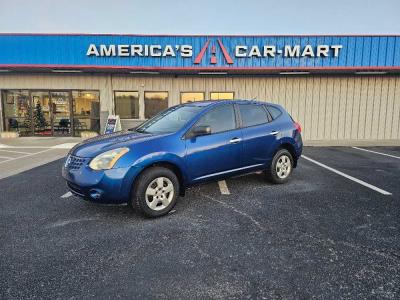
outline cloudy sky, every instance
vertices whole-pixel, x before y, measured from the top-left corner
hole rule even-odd
[[[369,33],[377,34],[382,33],[389,33],[400,34],[400,0],[335,0],[331,1],[315,0],[292,0],[278,1],[263,0],[130,0],[89,0],[0,0],[0,32],[85,33],[137,33],[204,34],[314,34],[322,33],[326,34]]]

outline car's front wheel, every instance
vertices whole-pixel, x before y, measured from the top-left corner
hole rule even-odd
[[[266,172],[268,179],[274,183],[278,183],[278,184],[287,182],[293,170],[293,158],[289,151],[285,149],[280,149],[274,156],[272,160],[270,168]]]
[[[179,194],[179,182],[177,177],[174,172],[169,169],[161,167],[153,167],[144,171],[137,179],[132,193],[131,204],[135,210],[142,213],[148,217],[156,217],[164,215],[171,211],[171,209],[175,206],[177,198]]]

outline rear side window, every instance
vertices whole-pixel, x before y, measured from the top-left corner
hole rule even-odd
[[[279,117],[282,113],[281,110],[273,106],[269,105],[268,104],[267,108],[271,115],[274,120]]]
[[[211,133],[216,133],[235,129],[236,127],[235,114],[234,110],[233,105],[224,105],[216,108],[207,113],[197,122],[196,126],[210,126],[211,130]]]
[[[247,127],[261,124],[268,123],[268,118],[267,113],[263,107],[262,105],[246,104],[240,104],[239,107],[243,127]]]

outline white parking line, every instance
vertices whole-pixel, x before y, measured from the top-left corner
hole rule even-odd
[[[0,149],[0,152],[7,152],[11,153],[24,154],[31,154],[28,152],[16,151],[12,150],[8,150]]]
[[[64,194],[60,197],[63,198],[68,198],[72,196],[73,194],[70,192],[68,192]]]
[[[326,169],[331,171],[346,178],[351,180],[371,189],[384,195],[391,195],[393,194],[389,192],[379,188],[361,180],[337,170],[315,160],[308,157],[304,155],[302,155],[302,159],[303,158]]]
[[[62,143],[64,144],[59,144],[51,147],[51,148],[56,149],[70,149],[74,147],[77,143]]]
[[[375,151],[370,150],[357,147],[353,147],[351,148],[359,150],[372,153],[380,155],[387,156],[393,158],[400,159],[400,157],[388,154]]]
[[[220,190],[221,194],[226,195],[230,195],[230,192],[227,186],[227,184],[225,180],[221,180],[223,181],[218,181],[218,183]]]
[[[12,161],[19,159],[28,157],[38,154],[46,152],[51,150],[55,150],[50,148],[50,149],[43,150],[35,153],[25,155],[18,157],[13,158],[3,161],[0,162],[0,164],[1,164]]]
[[[11,146],[3,144],[0,144],[0,149],[6,149],[10,148],[17,149],[48,149],[52,147],[40,146]]]
[[[11,159],[13,157],[0,156],[1,159]]]
[[[4,144],[0,144],[0,151],[6,151],[2,149],[6,149],[10,148],[15,149],[70,149],[74,147],[77,143],[62,143],[64,144],[60,144],[52,146],[12,146]],[[11,150],[6,150],[9,151],[11,152]]]

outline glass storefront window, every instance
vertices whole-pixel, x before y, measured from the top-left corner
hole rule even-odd
[[[139,119],[139,93],[136,91],[115,91],[114,93],[115,107],[115,114],[120,116],[121,119]]]
[[[145,118],[148,119],[152,117],[158,113],[159,112],[167,108],[168,108],[168,92],[145,92],[144,94],[145,110]]]
[[[82,131],[87,131],[100,132],[100,106],[99,91],[72,91],[73,105],[73,118],[74,136],[80,136]]]
[[[42,90],[4,90],[2,93],[2,105],[4,113],[4,127],[5,131],[18,131],[21,136],[37,135],[42,136],[70,136],[73,134],[78,137],[82,131],[89,131],[100,132],[100,100],[98,91]]]
[[[5,127],[5,131],[18,131],[21,136],[28,135],[32,135],[32,111],[29,96],[29,91],[25,90],[5,90],[2,94],[2,98],[4,114],[5,121],[4,123]]]
[[[233,100],[234,98],[234,92],[211,92],[210,95],[210,99],[213,100]]]
[[[181,103],[193,102],[198,101],[203,101],[204,99],[204,92],[181,92],[180,97],[181,95]]]

